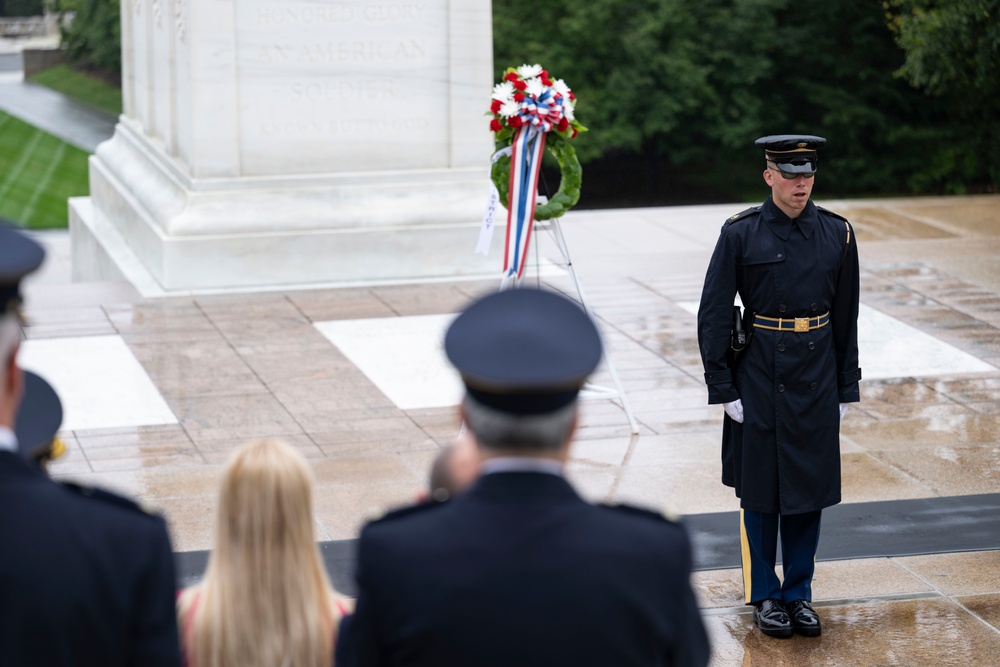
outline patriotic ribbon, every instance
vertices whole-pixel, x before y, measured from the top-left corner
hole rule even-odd
[[[526,261],[533,225],[535,208],[537,200],[537,187],[544,151],[546,133],[557,127],[565,116],[562,95],[554,95],[547,89],[539,97],[526,96],[521,102],[517,117],[520,123],[513,137],[509,184],[510,182],[504,265],[504,282],[521,279]]]

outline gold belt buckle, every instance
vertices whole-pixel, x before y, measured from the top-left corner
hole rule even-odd
[[[809,318],[794,318],[794,332],[809,332]]]

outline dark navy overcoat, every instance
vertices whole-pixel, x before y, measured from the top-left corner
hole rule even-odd
[[[859,303],[859,262],[853,228],[846,220],[809,202],[799,217],[792,221],[769,198],[764,204],[732,217],[723,227],[707,271],[698,316],[698,336],[711,405],[741,399],[744,407],[743,425],[724,418],[722,483],[734,487],[744,509],[769,513],[792,514],[814,511],[838,503],[841,498],[839,431],[839,404],[859,401],[860,369],[858,363],[857,326]],[[829,312],[829,324],[807,332],[781,331],[754,328],[750,345],[734,364],[729,353],[734,299],[737,293],[747,311],[772,318],[816,317]]]
[[[538,472],[499,472],[483,476],[472,488],[446,503],[403,509],[365,527],[359,539],[357,577],[359,593],[355,614],[344,623],[338,643],[337,666],[522,667],[576,665],[704,667],[709,661],[708,639],[690,583],[692,563],[691,544],[683,526],[658,515],[634,508],[599,506],[584,501],[562,477]]]
[[[142,511],[134,502],[102,490],[66,486],[53,481],[12,452],[0,451],[0,664],[39,667],[181,667],[175,607],[176,584],[173,557],[166,525],[162,517]]]

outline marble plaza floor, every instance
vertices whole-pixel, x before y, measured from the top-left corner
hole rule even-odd
[[[51,469],[56,477],[106,486],[138,497],[166,513],[177,551],[210,549],[217,481],[228,452],[251,438],[284,437],[312,461],[318,483],[315,523],[321,540],[354,538],[363,520],[414,498],[438,449],[457,434],[458,380],[443,361],[439,338],[448,321],[471,297],[497,289],[498,278],[413,284],[373,285],[145,298],[125,283],[75,284],[68,281],[68,237],[59,233],[38,235],[50,248],[49,262],[27,287],[29,325],[22,361],[54,382],[66,406],[63,434],[70,452]],[[862,261],[862,400],[845,417],[842,440],[845,503],[1000,493],[1000,196],[819,202],[853,219]],[[570,212],[562,223],[587,299],[598,317],[639,432],[633,436],[621,401],[598,397],[582,402],[583,419],[569,475],[584,495],[596,501],[628,501],[689,514],[737,510],[732,491],[719,483],[718,444],[722,410],[707,404],[697,347],[694,315],[707,262],[723,220],[741,205]],[[819,562],[814,594],[825,624],[821,638],[777,640],[759,635],[743,602],[739,570],[702,571],[694,576],[715,649],[713,665],[995,665],[1000,651],[1000,551]],[[573,285],[549,236],[537,235],[544,284],[573,293]],[[606,367],[594,380],[598,386],[614,386]],[[491,254],[501,263],[499,238]]]

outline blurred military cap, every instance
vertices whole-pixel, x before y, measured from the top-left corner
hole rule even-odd
[[[599,364],[602,354],[602,344],[596,324],[577,303],[557,293],[545,289],[519,288],[492,294],[473,302],[455,320],[446,332],[445,347],[448,358],[460,373],[469,395],[491,408],[514,414],[539,414],[553,411],[574,401],[587,377]]]
[[[0,219],[0,314],[16,308],[21,303],[20,284],[22,279],[41,265],[45,256],[44,247],[14,227],[7,221]]]

